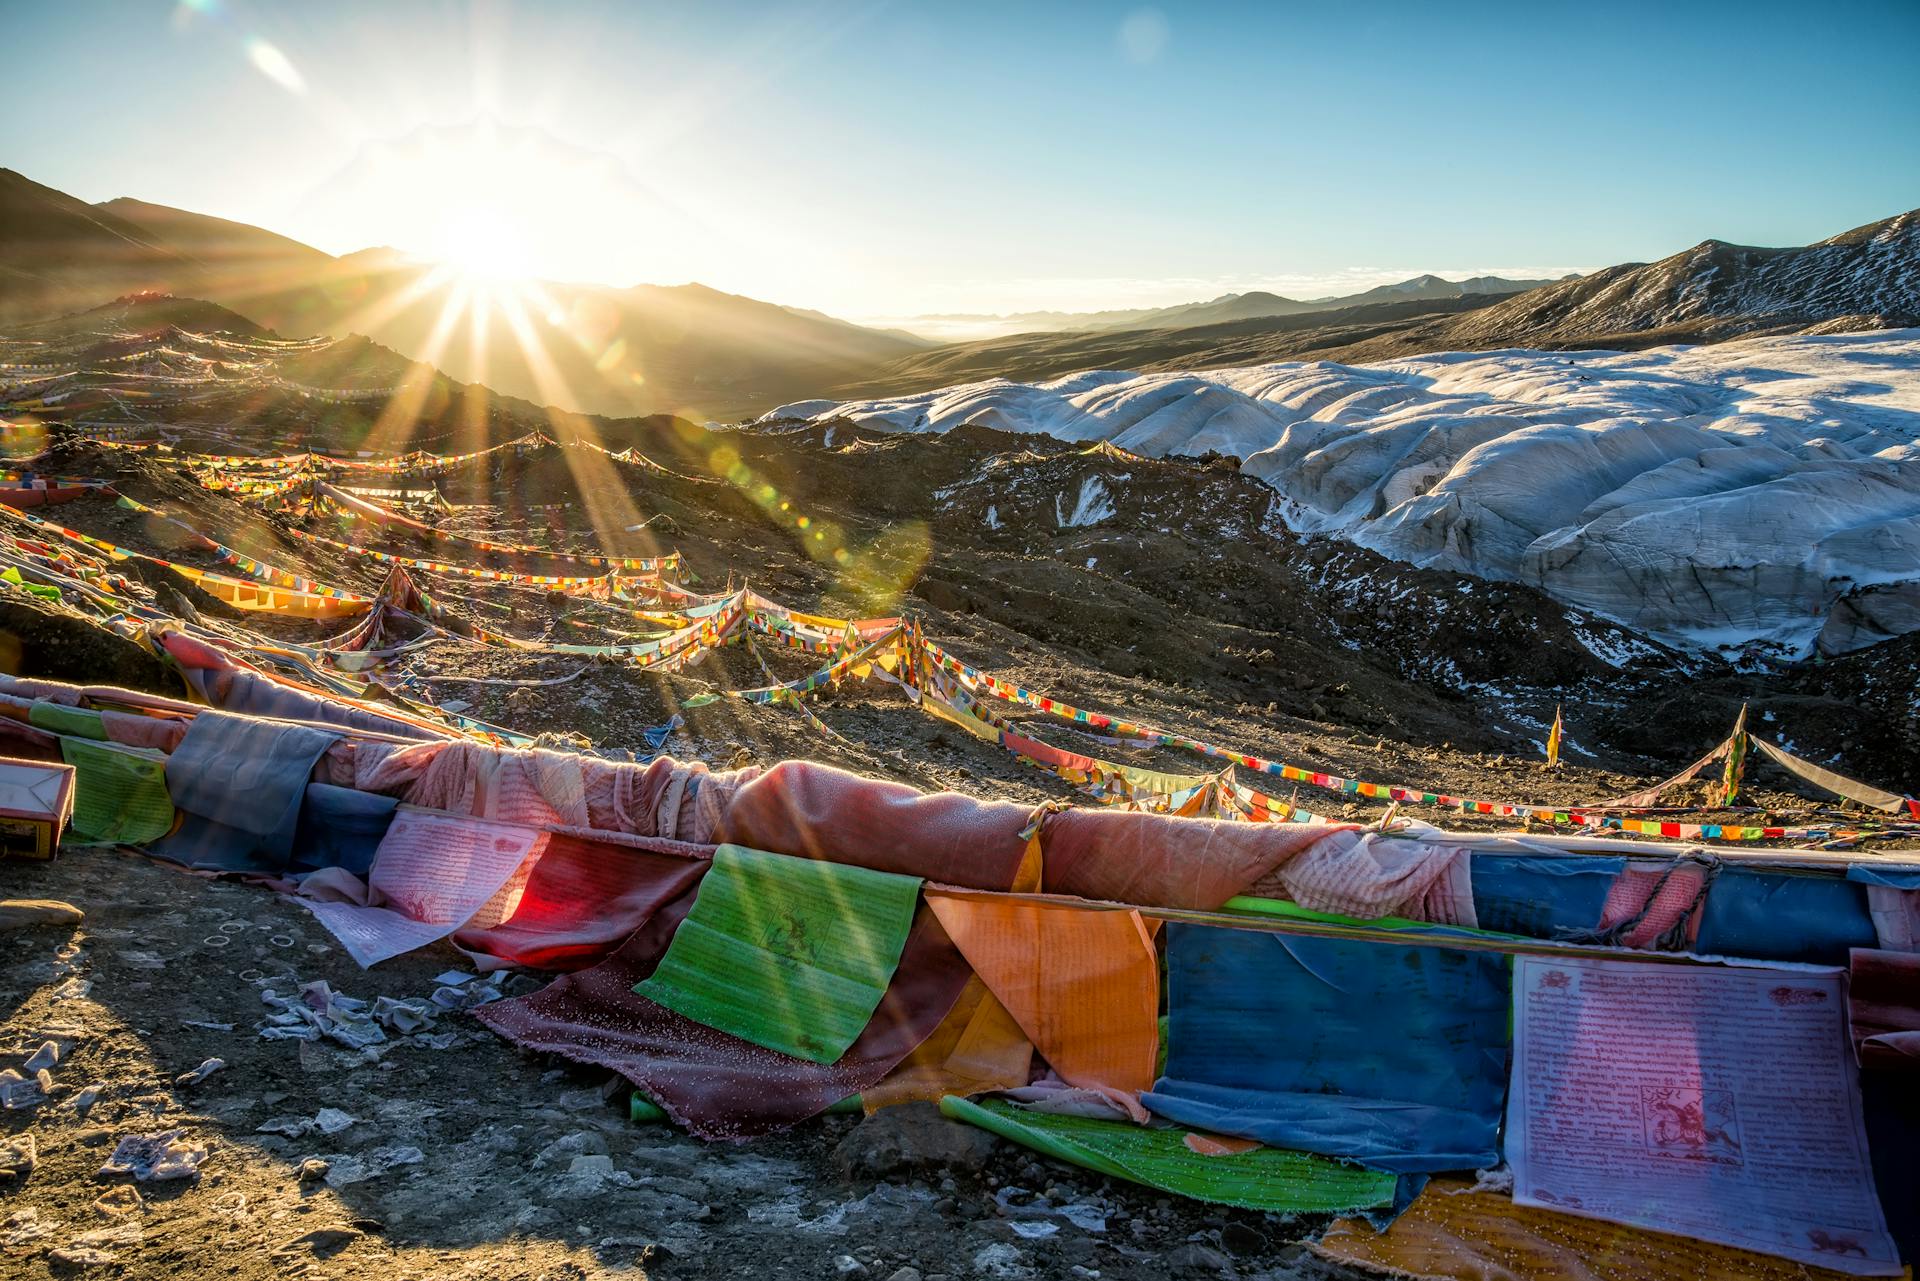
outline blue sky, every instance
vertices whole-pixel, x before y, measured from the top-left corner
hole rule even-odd
[[[384,242],[422,253],[493,254],[516,270],[619,284],[690,281],[854,317],[1163,304],[1255,286],[1310,297],[1426,272],[1554,273],[1661,256],[1710,236],[1759,244],[1797,244],[1920,205],[1920,3],[1814,5],[855,3],[260,4],[255,2],[0,4],[0,31],[12,49],[0,163],[89,200],[128,195],[261,224],[337,253]]]

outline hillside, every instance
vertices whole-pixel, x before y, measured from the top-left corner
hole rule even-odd
[[[924,347],[922,340],[694,285],[618,288],[550,282],[481,286],[387,249],[366,250],[338,258],[262,228],[124,197],[95,206],[0,169],[0,323],[19,324],[94,308],[122,296],[149,291],[210,299],[283,336],[363,334],[405,356],[431,362],[461,383],[484,383],[497,392],[574,411],[622,416],[667,411],[702,418],[744,416],[841,382]]]
[[[295,268],[317,269],[335,260],[325,252],[276,233],[242,223],[120,196],[93,206],[99,211],[141,228],[155,239],[214,268],[239,267],[272,270]]]
[[[40,474],[99,476],[248,556],[354,593],[378,591],[390,566],[290,531],[369,543],[420,559],[408,571],[460,623],[566,643],[644,634],[655,622],[525,585],[459,576],[442,536],[373,526],[203,483],[245,473],[211,469],[201,453],[282,456],[290,449],[424,449],[476,458],[419,462],[404,485],[378,473],[340,481],[455,537],[638,556],[680,550],[699,592],[742,581],[800,610],[919,617],[943,644],[1028,686],[1350,774],[1567,801],[1623,792],[1698,755],[1747,700],[1790,723],[1800,748],[1845,770],[1906,785],[1916,756],[1911,638],[1804,670],[1734,669],[1713,656],[1682,655],[1523,583],[1490,584],[1442,563],[1419,569],[1343,539],[1303,537],[1288,525],[1303,507],[1257,470],[1187,457],[1251,422],[1244,399],[1179,380],[1085,388],[1093,426],[1131,414],[1130,454],[1034,435],[1004,383],[997,420],[985,395],[950,414],[1019,431],[960,426],[930,436],[829,422],[741,431],[669,419],[552,418],[534,406],[469,386],[362,339],[285,342],[245,335],[239,317],[195,300],[146,297],[0,337],[0,397],[48,429]],[[482,718],[529,732],[570,731],[619,747],[683,709],[697,755],[817,756],[921,784],[1041,801],[1061,790],[1001,749],[912,716],[890,685],[853,682],[816,703],[831,739],[777,704],[683,705],[693,693],[762,683],[753,653],[724,647],[693,672],[660,678],[628,666],[447,636],[407,657],[409,696],[430,705],[458,697]],[[1513,378],[1514,369],[1411,372],[1436,387],[1412,398],[1379,449],[1339,451],[1340,413],[1381,415],[1399,387],[1323,370],[1282,398],[1331,417],[1299,424],[1334,441],[1291,468],[1327,494],[1375,479],[1361,506],[1409,484],[1382,462],[1433,436],[1430,408]],[[45,513],[92,537],[218,574],[233,571],[221,554],[103,493]],[[189,592],[206,616],[306,646],[341,624],[233,610]],[[1548,777],[1529,764],[1556,701],[1565,703],[1578,768]],[[74,679],[108,647],[96,641],[46,656]],[[536,434],[639,452],[625,456],[539,443]],[[798,675],[819,660],[783,650],[764,656]],[[1187,771],[1181,755],[1151,750],[1136,765]],[[155,446],[104,448],[88,439],[106,434]],[[1858,339],[1827,339],[1840,354],[1870,355]],[[410,407],[398,432],[382,431],[392,404]],[[1308,807],[1355,804],[1350,796],[1307,796]]]
[[[1405,281],[1376,287],[1357,294],[1317,301],[1322,305],[1349,306],[1377,302],[1420,299],[1447,299],[1479,295],[1507,296],[1555,283],[1544,279],[1511,279],[1494,276],[1477,276],[1458,281],[1451,281],[1427,273]]]
[[[1422,301],[1454,300],[1474,296],[1502,296],[1526,291],[1550,282],[1539,280],[1515,280],[1486,276],[1455,283],[1428,273],[1402,282],[1375,287],[1355,294],[1321,298],[1304,302],[1261,291],[1230,294],[1205,302],[1198,302],[1144,312],[1132,319],[1103,321],[1089,328],[1185,328],[1245,320],[1341,310],[1377,304]]]
[[[195,277],[196,266],[185,254],[137,225],[6,169],[0,169],[0,324],[12,324],[85,309],[121,295],[146,290],[170,290],[175,282]]]
[[[1473,295],[1450,299],[1400,301],[1172,329],[1141,329],[1032,333],[949,345],[903,356],[860,379],[832,388],[829,395],[846,398],[910,394],[982,378],[1001,377],[1020,382],[1040,381],[1083,370],[1120,368],[1142,371],[1241,365],[1341,351],[1445,316],[1493,304],[1495,296]]]

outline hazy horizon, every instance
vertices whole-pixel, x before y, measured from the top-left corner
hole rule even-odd
[[[1819,24],[1769,5],[1540,13],[1527,6],[1380,6],[1346,16],[1272,5],[994,7],[958,13],[926,5],[719,4],[698,11],[612,4],[273,7],[231,0],[153,6],[105,1],[7,16],[20,49],[0,163],[92,202],[124,195],[261,226],[337,254],[380,245],[506,274],[624,286],[688,282],[871,323],[904,323],[921,316],[1155,307],[1259,289],[1303,299],[1354,292],[1424,273],[1542,278],[1664,256],[1706,238],[1799,245],[1919,205],[1920,133],[1900,104],[1920,36],[1920,7],[1886,4],[1828,5]]]

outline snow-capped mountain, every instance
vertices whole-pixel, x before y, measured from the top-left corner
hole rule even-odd
[[[935,433],[965,424],[1114,444],[1145,456],[1229,454],[1284,495],[1286,518],[1299,529],[1342,537],[1402,561],[1531,584],[1566,602],[1634,625],[1659,638],[1698,645],[1765,641],[1837,653],[1920,628],[1920,328],[1871,334],[1750,339],[1708,347],[1667,347],[1635,352],[1460,352],[1364,365],[1292,362],[1184,373],[1087,372],[1029,385],[994,379],[896,399],[790,404],[763,419],[849,420],[870,428]],[[1796,263],[1780,256],[1775,272],[1866,270],[1864,254],[1886,254],[1889,239],[1879,234]],[[1757,306],[1787,279],[1771,275],[1740,290],[1741,305]],[[1896,295],[1866,281],[1860,287],[1892,301]]]

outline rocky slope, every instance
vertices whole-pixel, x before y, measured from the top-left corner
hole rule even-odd
[[[1802,248],[1756,248],[1709,240],[1653,264],[1620,266],[1536,290],[1445,325],[1438,348],[1470,351],[1498,345],[1557,346],[1646,345],[1644,335],[1658,335],[1660,341],[1715,340],[1740,334],[1795,328],[1851,317],[1861,318],[1856,328],[1920,325],[1920,209],[1870,224]]]
[[[1033,434],[967,427],[932,435],[863,428],[841,421],[716,431],[683,419],[554,418],[536,407],[454,381],[361,340],[292,344],[235,343],[213,329],[242,322],[206,303],[149,298],[0,341],[0,360],[39,366],[0,375],[0,400],[44,402],[7,416],[43,424],[54,451],[34,465],[45,474],[111,476],[133,497],[169,508],[249,554],[352,590],[376,589],[385,569],[279,535],[246,506],[200,489],[169,456],[85,445],[76,436],[162,434],[181,449],[225,453],[420,447],[458,453],[540,431],[636,448],[674,475],[613,465],[584,450],[489,456],[436,480],[469,535],[648,554],[678,546],[706,590],[746,574],[757,590],[800,608],[844,615],[917,614],[961,656],[1040,689],[1262,753],[1366,777],[1569,801],[1624,792],[1695,757],[1752,700],[1756,716],[1776,711],[1800,750],[1849,773],[1906,788],[1920,752],[1920,726],[1901,699],[1911,689],[1912,647],[1882,646],[1798,673],[1679,652],[1522,583],[1490,583],[1442,566],[1414,568],[1344,539],[1300,536],[1298,505],[1230,458],[1142,457]],[[861,748],[845,752],[782,709],[701,708],[695,724],[723,761],[743,743],[769,758],[811,754],[927,785],[1042,797],[1032,771],[996,749],[934,739],[889,690],[860,687],[829,698],[820,715]],[[479,715],[534,732],[555,728],[624,746],[633,727],[662,723],[690,690],[598,664],[576,682],[533,693],[452,683],[434,694],[479,702]],[[103,499],[58,507],[58,520],[122,545],[218,569],[177,535]],[[454,646],[420,656],[415,670],[517,678],[569,676],[577,663],[513,651],[485,654]],[[1633,775],[1540,774],[1530,765],[1556,702],[1569,714],[1569,758]],[[516,633],[568,632],[556,602],[509,592]],[[692,687],[765,680],[748,654],[716,653]],[[1510,377],[1495,417],[1526,412],[1518,379]],[[1788,380],[1776,377],[1757,413],[1785,413]],[[1233,399],[1174,388],[1166,399],[1203,408]],[[1439,387],[1469,419],[1473,400],[1460,384]],[[1113,390],[1137,408],[1168,389]],[[1303,421],[1297,431],[1353,434],[1336,423]],[[1380,462],[1355,455],[1345,481]],[[283,639],[311,642],[313,626],[302,622]],[[1823,340],[1863,359],[1858,340]],[[448,581],[442,589],[467,598],[473,583]],[[1402,391],[1421,405],[1411,370]],[[1191,768],[1177,756],[1152,767]]]

